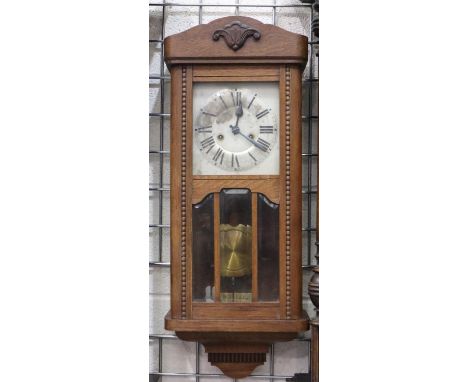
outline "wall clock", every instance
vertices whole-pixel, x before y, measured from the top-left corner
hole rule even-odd
[[[301,229],[301,80],[308,53],[307,38],[251,18],[234,16],[219,19],[166,38],[164,44],[166,62],[171,74],[171,309],[166,316],[165,326],[183,340],[202,342],[211,362],[232,378],[246,377],[265,360],[270,345],[276,341],[289,341],[308,328],[308,315],[302,310]]]

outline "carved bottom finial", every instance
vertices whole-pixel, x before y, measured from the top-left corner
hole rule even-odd
[[[265,363],[266,359],[266,354],[269,350],[269,346],[265,344],[250,344],[247,343],[243,344],[228,345],[220,344],[206,344],[205,349],[208,354],[208,361],[214,366],[218,367],[223,373],[225,375],[231,378],[238,379],[248,377],[256,367]]]
[[[262,365],[266,360],[266,353],[208,353],[208,361],[214,366],[218,367],[223,373],[225,375],[231,378],[238,379],[248,377],[256,367]]]

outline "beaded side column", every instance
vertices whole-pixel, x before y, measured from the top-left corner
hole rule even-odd
[[[186,253],[187,255],[186,244],[187,234],[186,191],[187,160],[186,145],[187,125],[186,110],[187,86],[186,81],[187,69],[184,65],[182,69],[182,133],[181,154],[182,158],[181,163],[181,236],[181,314],[182,318],[186,318],[187,292]]]
[[[286,92],[286,117],[285,130],[286,138],[285,142],[286,152],[286,222],[286,317],[287,319],[291,318],[291,244],[291,229],[290,225],[291,203],[291,191],[290,193],[291,186],[290,171],[291,173],[290,164],[290,120],[290,84],[291,76],[290,67],[287,65],[285,70],[286,74],[285,88]]]

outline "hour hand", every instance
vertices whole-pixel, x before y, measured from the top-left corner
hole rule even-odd
[[[243,115],[243,111],[242,104],[241,104],[236,108],[235,112],[236,118],[237,116],[235,126],[230,125],[230,127],[235,135],[236,133],[237,135],[236,129],[239,130],[238,124],[239,122],[239,118]]]

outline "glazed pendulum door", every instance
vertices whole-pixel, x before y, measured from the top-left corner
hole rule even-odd
[[[193,205],[192,212],[193,223],[192,228],[194,237],[192,251],[192,293],[194,302],[248,303],[253,302],[279,302],[279,205],[271,201],[263,193],[252,192],[248,189],[223,189],[218,193],[210,193],[198,204]]]

